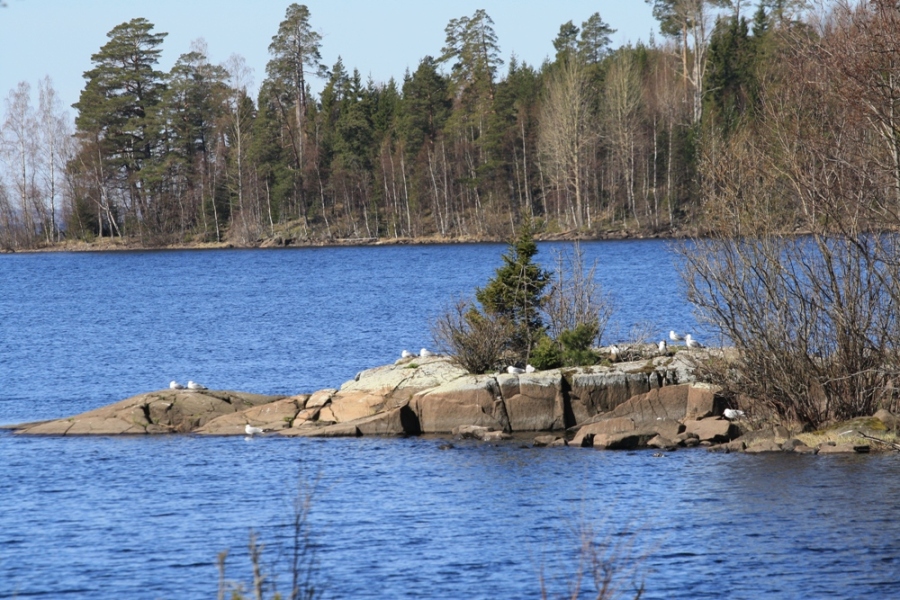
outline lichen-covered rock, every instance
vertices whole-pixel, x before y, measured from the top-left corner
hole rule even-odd
[[[384,397],[384,409],[392,409],[408,403],[417,393],[435,388],[466,375],[465,370],[454,364],[446,357],[435,356],[431,357],[402,359],[391,365],[382,366],[362,371],[352,380],[344,383],[340,388],[339,393],[359,392]]]

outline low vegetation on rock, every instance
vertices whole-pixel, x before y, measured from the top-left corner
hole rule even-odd
[[[503,264],[485,286],[475,291],[475,300],[460,300],[437,319],[432,329],[435,344],[470,373],[479,374],[512,366],[522,368],[529,364],[539,370],[570,366],[596,365],[600,357],[592,348],[600,342],[612,312],[612,303],[595,278],[596,264],[586,270],[580,246],[575,243],[571,254],[556,256],[556,269],[552,272],[543,268],[533,260],[538,251],[534,238],[533,224],[529,221],[521,227],[502,258]]]

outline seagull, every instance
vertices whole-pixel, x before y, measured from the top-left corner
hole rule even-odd
[[[696,340],[692,339],[691,334],[687,334],[685,337],[685,343],[688,348],[699,348],[703,346]]]
[[[609,353],[613,358],[617,358],[620,352],[620,349],[615,345],[611,345],[609,349]]]
[[[245,425],[245,431],[246,435],[251,436],[251,437],[258,434],[263,434],[264,430],[260,428],[251,426],[249,423]]]
[[[685,338],[675,332],[674,330],[670,330],[669,335],[669,339],[674,342],[681,341]]]
[[[729,420],[733,420],[738,419],[743,417],[745,413],[741,410],[726,408],[723,412],[724,417]]]
[[[528,364],[527,364],[525,368],[525,372],[528,373],[533,373],[537,370],[532,365]]]
[[[170,382],[169,387],[170,389],[175,390],[180,390],[184,389],[184,386],[176,381],[175,382],[174,380]]]
[[[187,386],[188,389],[193,390],[207,390],[208,388],[198,383],[189,380]]]
[[[404,349],[403,351],[402,349],[401,356],[403,358],[408,358],[414,356],[413,353],[409,352],[408,350]]]
[[[667,344],[665,340],[661,340],[658,345],[658,351],[662,353],[666,353],[667,351]]]
[[[508,366],[507,369],[507,373],[512,374],[519,374],[526,373],[524,369],[513,366]]]
[[[434,355],[433,353],[425,348],[421,348],[419,355],[421,357],[430,357]]]

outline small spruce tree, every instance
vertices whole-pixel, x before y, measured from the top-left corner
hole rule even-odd
[[[526,221],[520,228],[516,238],[510,244],[507,253],[503,255],[503,264],[485,287],[476,290],[476,298],[488,315],[501,318],[511,323],[512,331],[509,348],[520,360],[527,360],[535,344],[546,333],[541,314],[544,290],[550,280],[550,273],[531,260],[539,252],[534,239],[534,228],[531,221]]]

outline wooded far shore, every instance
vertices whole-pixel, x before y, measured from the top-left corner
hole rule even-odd
[[[215,65],[199,40],[165,73],[157,67],[166,35],[143,17],[118,24],[98,44],[72,119],[46,78],[34,89],[25,81],[9,92],[0,124],[0,249],[55,247],[64,239],[96,246],[151,248],[215,244],[243,247],[399,240],[508,240],[522,221],[536,220],[540,236],[604,237],[669,235],[682,231],[740,235],[843,227],[871,202],[896,201],[900,168],[897,140],[900,9],[889,2],[827,2],[816,12],[802,2],[783,0],[746,5],[709,0],[651,0],[662,36],[614,48],[615,25],[598,14],[561,24],[550,56],[539,66],[504,56],[490,16],[483,10],[451,20],[435,38],[441,54],[418,58],[416,67],[384,83],[364,79],[357,67],[321,64],[322,37],[308,6],[290,3],[269,47],[271,57],[258,93],[249,84],[250,72],[239,56]],[[879,230],[895,213],[867,213],[861,227]],[[837,194],[842,212],[823,220],[820,205]]]

